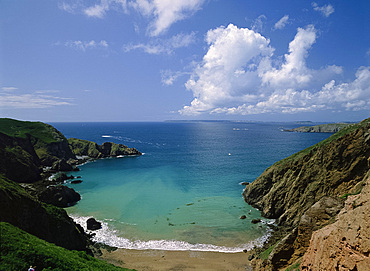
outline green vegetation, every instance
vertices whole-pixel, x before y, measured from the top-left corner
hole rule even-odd
[[[277,243],[275,244],[264,251],[260,253],[259,258],[263,260],[269,259],[268,258],[274,248],[277,244]]]
[[[370,123],[370,118],[368,118],[357,124],[348,125],[336,133],[332,135],[328,138],[314,145],[294,154],[282,160],[281,160],[274,164],[275,165],[281,167],[285,165],[286,163],[291,161],[297,159],[297,160],[311,152],[332,142],[335,141],[341,137],[345,135],[349,134],[357,129]]]
[[[342,129],[350,125],[352,125],[348,123],[331,123],[327,124],[323,124],[314,126],[304,126],[288,130],[285,131],[294,132],[300,132],[307,133],[311,132],[316,133],[333,133],[337,132]]]
[[[288,267],[285,271],[298,271],[300,270],[300,266],[301,262],[299,262],[301,261],[297,262]]]
[[[98,149],[98,145],[95,143],[90,141],[73,138],[69,138],[68,141],[70,147],[75,155],[80,156],[87,156],[91,157],[96,158],[99,156],[100,152]]]
[[[47,242],[27,233],[8,223],[4,222],[0,222],[1,244],[0,257],[1,255],[0,266],[0,270],[27,270],[31,265],[37,267],[36,270],[64,270],[104,270],[108,271],[113,270],[129,270],[127,269],[117,267],[92,257],[83,252],[77,251],[70,251]]]
[[[27,134],[28,134],[35,138],[42,141],[47,144],[61,141],[66,139],[63,135],[50,125],[40,122],[20,121],[12,119],[6,118],[0,118],[0,132],[12,137],[27,138]]]

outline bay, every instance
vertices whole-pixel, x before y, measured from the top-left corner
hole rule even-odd
[[[82,224],[91,216],[103,222],[103,229],[96,232],[96,240],[112,245],[124,248],[146,249],[201,250],[235,252],[260,244],[268,237],[270,220],[260,217],[259,211],[246,204],[241,195],[243,187],[239,184],[246,181],[251,182],[273,163],[327,138],[330,134],[282,132],[282,128],[294,128],[300,126],[293,123],[206,122],[180,122],[132,123],[56,123],[52,124],[66,136],[89,140],[101,144],[107,141],[124,144],[136,148],[145,154],[138,157],[128,157],[98,160],[81,166],[79,174],[83,180],[82,184],[70,185],[82,195],[82,200],[76,205],[67,209],[68,213]],[[251,219],[261,219],[262,223],[252,224]],[[239,217],[243,215],[247,216],[244,220]]]

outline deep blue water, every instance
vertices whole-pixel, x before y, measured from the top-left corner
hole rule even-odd
[[[107,141],[124,144],[136,148],[145,154],[141,156],[100,160],[80,166],[83,184],[69,185],[81,193],[82,199],[77,205],[66,210],[80,222],[88,217],[92,216],[104,222],[104,227],[97,235],[97,240],[125,248],[192,249],[228,251],[239,251],[243,248],[249,248],[253,240],[259,241],[266,236],[269,220],[263,219],[263,224],[252,225],[250,219],[260,218],[259,212],[246,204],[241,197],[243,187],[239,183],[245,181],[251,182],[273,163],[327,138],[329,134],[281,132],[281,128],[293,128],[301,125],[290,123],[252,123],[230,122],[175,122],[143,123],[51,123],[68,138],[73,137],[94,141],[100,144]],[[238,219],[242,215],[248,215],[246,220]]]

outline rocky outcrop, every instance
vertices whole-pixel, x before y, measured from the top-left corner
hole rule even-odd
[[[325,124],[313,126],[304,126],[292,129],[286,129],[283,131],[292,132],[313,133],[335,133],[348,126],[352,124],[346,123],[331,123],[329,124]]]
[[[95,159],[111,157],[123,156],[128,155],[132,156],[133,155],[142,155],[139,151],[134,148],[130,148],[122,144],[117,144],[110,142],[106,142],[101,145],[95,143],[90,141],[73,138],[68,139],[70,147],[73,151],[76,156],[86,156]]]
[[[41,201],[59,207],[63,208],[72,206],[76,204],[81,198],[81,197],[74,189],[64,186],[60,185],[58,186],[51,186],[46,188],[45,190],[40,193],[39,198]]]
[[[366,182],[365,186],[360,194],[349,196],[345,203],[345,207],[340,212],[336,218],[336,222],[314,232],[307,251],[303,258],[301,265],[301,270],[369,270],[370,264],[370,197],[370,171],[366,178]]]
[[[263,216],[276,219],[278,225],[282,232],[287,231],[287,235],[279,241],[271,244],[275,247],[267,260],[256,260],[255,266],[259,266],[260,270],[284,270],[287,266],[297,262],[306,251],[313,232],[335,221],[335,216],[343,206],[343,201],[339,198],[351,194],[359,194],[364,184],[363,180],[370,168],[370,118],[358,124],[349,126],[320,143],[283,160],[276,163],[265,171],[260,177],[246,187],[243,193],[246,202],[261,210]],[[325,269],[306,269],[309,270],[333,270]],[[295,237],[292,233],[296,233]],[[309,257],[305,258],[309,261]]]
[[[29,139],[15,138],[7,135],[0,132],[0,173],[4,174],[8,178],[14,180],[18,180],[21,182],[29,183],[34,182],[40,179],[40,175],[41,171],[40,169],[41,163]]]
[[[4,221],[10,223],[19,228],[42,239],[68,249],[89,251],[88,247],[89,239],[85,234],[82,227],[74,223],[64,210],[38,201],[33,197],[29,195],[27,191],[18,184],[0,176],[0,221]]]
[[[279,225],[294,227],[298,225],[301,217],[309,208],[324,196],[341,196],[347,193],[361,181],[370,167],[370,162],[368,159],[370,155],[370,118],[357,125],[353,125],[330,137],[326,140],[314,146],[276,163],[265,171],[263,174],[252,183],[246,186],[243,195],[246,202],[255,207],[261,210],[263,216],[276,219]]]
[[[89,218],[86,223],[87,223],[87,229],[90,230],[97,230],[102,228],[102,226],[100,222],[99,222],[94,218]]]

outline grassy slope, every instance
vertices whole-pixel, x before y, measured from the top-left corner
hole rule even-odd
[[[370,118],[368,118],[357,124],[355,124],[349,125],[332,135],[328,138],[314,145],[294,154],[286,158],[275,163],[274,165],[279,166],[284,166],[286,163],[295,159],[297,160],[307,154],[311,152],[311,151],[326,145],[332,142],[345,135],[350,133],[363,126],[370,122]]]
[[[25,232],[8,223],[0,222],[1,240],[1,251],[0,270],[26,270],[31,265],[36,266],[38,270],[104,270],[108,271],[113,270],[129,270],[114,266],[103,261],[99,260],[87,255],[85,252],[71,251],[65,249],[49,243]]]
[[[21,121],[5,118],[0,118],[0,132],[1,132],[9,136],[22,138],[26,138],[28,133],[29,134],[45,143],[49,143],[58,142],[64,139],[65,141],[65,137],[62,134],[57,132],[53,127],[47,124],[41,122],[37,122]]]

